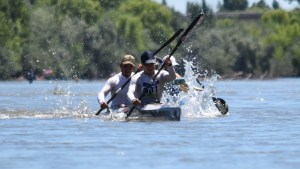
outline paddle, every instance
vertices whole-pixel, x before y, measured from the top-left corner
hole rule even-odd
[[[224,99],[220,98],[212,97],[212,99],[214,103],[217,108],[221,113],[223,115],[227,114],[227,113],[229,109],[227,104]],[[204,90],[204,85],[198,80],[200,79],[196,79],[196,81]]]
[[[220,98],[212,97],[212,99],[215,105],[221,113],[223,115],[227,114],[229,109],[227,104],[224,99]]]
[[[180,45],[186,40],[187,36],[191,33],[193,29],[197,28],[197,26],[201,26],[200,25],[204,20],[204,16],[205,15],[201,14],[200,15],[196,17],[193,21],[184,32],[179,39],[176,45],[169,55],[168,58],[170,58],[175,52]],[[158,71],[152,79],[152,81],[154,81],[162,69],[165,67],[166,63],[164,62]],[[126,117],[126,119],[130,116],[132,112],[135,108],[135,106],[133,106],[129,111]],[[139,98],[140,101],[144,96],[145,94],[144,90],[143,92]]]
[[[158,53],[165,47],[169,44],[175,39],[177,38],[175,37],[178,37],[183,30],[184,29],[181,29],[179,30],[167,41],[158,49],[153,53],[156,55]],[[139,72],[139,70],[136,70],[133,75],[129,77],[127,81],[120,87],[122,88],[119,88],[116,92],[107,102],[108,105],[118,94],[130,81],[133,76]],[[99,115],[104,108],[102,108],[94,115]]]

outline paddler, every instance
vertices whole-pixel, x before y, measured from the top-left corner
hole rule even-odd
[[[175,80],[171,82],[166,84],[165,87],[168,92],[166,92],[172,96],[178,96],[181,91],[188,92],[189,88],[189,87],[186,83],[184,78],[178,73],[176,72],[181,72],[182,74],[182,70],[180,70],[180,64],[177,63],[175,57],[171,56],[170,59],[175,70],[176,74],[176,78]]]
[[[113,95],[117,92],[117,90],[121,88],[123,84],[125,84],[128,79],[129,78],[133,75],[133,71],[135,67],[135,57],[131,55],[124,55],[122,59],[120,65],[121,72],[108,79],[101,91],[98,94],[98,101],[102,110],[109,107],[105,99],[109,92]],[[129,106],[131,103],[127,96],[129,85],[128,83],[118,94],[112,101],[111,104],[111,108],[120,108]]]
[[[160,102],[164,88],[165,83],[172,81],[176,79],[176,74],[174,68],[170,59],[170,57],[166,56],[164,57],[164,61],[166,65],[167,71],[165,70],[161,70],[154,80],[153,78],[157,74],[158,70],[155,69],[156,63],[156,57],[154,56],[154,52],[150,51],[146,51],[141,55],[141,59],[142,67],[143,71],[139,73],[132,78],[128,93],[128,96],[134,106],[138,105],[142,103],[142,105],[152,103],[160,103]],[[142,92],[145,92],[141,100],[137,99],[144,93]]]

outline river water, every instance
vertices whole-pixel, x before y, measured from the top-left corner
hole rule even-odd
[[[99,168],[135,168],[190,169],[209,168],[230,169],[234,168],[251,169],[255,168],[292,169],[299,168],[300,164],[300,79],[287,79],[261,80],[220,81],[214,82],[216,95],[226,100],[229,106],[230,112],[227,116],[215,115],[212,106],[204,109],[197,107],[202,101],[192,96],[184,97],[183,112],[181,121],[172,122],[168,121],[127,122],[121,121],[113,121],[93,115],[99,108],[96,98],[97,93],[103,85],[105,81],[81,81],[77,82],[69,81],[35,81],[31,84],[25,81],[16,81],[0,82],[0,159],[1,169],[19,169],[23,168],[38,169],[62,169],[69,168],[76,169]]]

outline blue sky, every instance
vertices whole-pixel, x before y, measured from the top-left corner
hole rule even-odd
[[[186,11],[186,4],[188,1],[191,2],[195,2],[202,3],[202,0],[166,0],[168,6],[173,7],[178,11],[182,12],[180,13],[185,13]],[[290,10],[296,7],[296,6],[300,7],[299,6],[297,2],[289,3],[288,1],[284,0],[278,0],[276,1],[280,3],[281,8],[285,9]],[[223,0],[206,0],[206,3],[215,10],[217,10],[217,5],[219,1],[223,3]],[[261,0],[248,0],[248,2],[250,5],[250,6],[254,3],[256,3],[260,1]],[[274,0],[265,0],[266,3],[271,6],[273,1]],[[163,1],[161,0],[152,0],[160,3]]]

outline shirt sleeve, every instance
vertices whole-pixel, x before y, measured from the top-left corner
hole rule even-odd
[[[98,94],[98,103],[100,104],[104,102],[105,102],[105,98],[111,90],[112,88],[112,79],[108,79],[108,80],[105,84],[104,86]]]
[[[142,88],[141,79],[142,74],[141,72],[137,74],[138,75],[133,76],[132,80],[131,80],[129,88],[128,93],[127,95],[131,102],[134,99],[138,98],[139,96],[140,98]]]
[[[176,79],[176,74],[175,70],[173,66],[169,66],[167,67],[168,71],[164,71],[163,69],[162,75],[162,79],[164,82],[168,82],[172,81]]]

